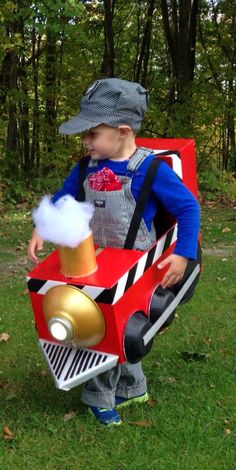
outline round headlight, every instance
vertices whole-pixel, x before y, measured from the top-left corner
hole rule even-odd
[[[83,347],[92,347],[97,345],[103,340],[105,333],[105,319],[99,307],[92,298],[80,289],[70,285],[59,285],[51,288],[46,292],[43,301],[43,310],[48,329],[53,338],[62,342],[71,342],[73,345]]]
[[[62,318],[54,317],[49,320],[48,324],[48,328],[51,334],[56,340],[61,341],[67,341],[71,340],[74,336],[74,332],[73,328],[71,324],[68,320]]]

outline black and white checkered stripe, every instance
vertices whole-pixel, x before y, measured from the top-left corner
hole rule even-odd
[[[98,303],[115,304],[124,294],[127,290],[139,280],[146,270],[156,262],[167,248],[175,242],[177,238],[177,224],[174,225],[158,242],[143,254],[143,255],[134,266],[123,275],[114,286],[108,289],[101,287],[74,284],[69,282],[51,281],[46,281],[27,277],[29,291],[39,293],[37,294],[44,295],[52,287],[60,285],[71,285],[80,289],[91,298]]]

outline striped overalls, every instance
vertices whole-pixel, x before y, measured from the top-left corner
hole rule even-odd
[[[95,242],[98,246],[123,247],[136,203],[131,191],[132,173],[136,171],[145,157],[151,153],[149,149],[138,148],[128,163],[126,176],[119,176],[122,182],[122,189],[118,191],[94,191],[89,188],[89,175],[85,180],[84,185],[86,200],[95,205],[95,213],[91,225]],[[146,379],[142,370],[141,362],[134,364],[126,363],[122,365],[119,364],[112,369],[88,381],[84,386],[81,398],[83,402],[90,406],[109,408],[115,407],[115,395],[122,397],[129,398],[144,394],[147,388]],[[153,228],[150,234],[144,222],[142,219],[137,235],[134,248],[141,250],[145,250],[152,244],[155,239],[155,233]],[[97,166],[97,161],[91,160],[90,166]]]

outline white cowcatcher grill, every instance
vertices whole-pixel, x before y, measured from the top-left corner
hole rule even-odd
[[[84,348],[75,348],[40,339],[39,343],[55,382],[57,388],[67,391],[97,375],[108,370],[116,365],[118,360],[118,355],[106,354]]]

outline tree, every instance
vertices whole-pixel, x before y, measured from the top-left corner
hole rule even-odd
[[[156,2],[155,0],[148,0],[147,2],[146,19],[142,41],[141,45],[140,50],[137,51],[136,61],[134,67],[134,80],[141,83],[145,88],[147,85],[147,78],[149,61],[151,41],[152,36],[153,16],[155,8]],[[140,7],[139,12],[140,14]]]
[[[1,112],[0,131],[1,173],[8,183],[13,173],[15,180],[22,178],[36,184],[35,177],[46,189],[48,184],[55,188],[67,170],[78,157],[80,150],[80,136],[60,136],[57,131],[61,123],[78,113],[81,98],[90,84],[101,77],[117,77],[140,82],[149,90],[150,100],[149,109],[145,116],[142,131],[143,135],[158,137],[195,137],[198,147],[198,163],[201,170],[216,167],[221,171],[236,170],[235,131],[234,111],[235,107],[235,10],[231,0],[131,0],[58,0],[52,1],[8,0],[0,3],[0,98]]]
[[[195,67],[195,53],[197,29],[197,21],[199,10],[199,0],[161,0],[161,8],[166,41],[172,64],[173,82],[174,90],[171,94],[173,101],[171,107],[173,111],[173,118],[177,123],[177,128],[184,129],[192,131],[191,126],[191,117],[192,115],[191,104],[193,88],[193,83]]]
[[[6,11],[6,18],[4,28],[5,47],[3,60],[2,60],[0,77],[1,97],[2,104],[4,104],[8,114],[6,148],[7,154],[9,157],[9,165],[15,172],[17,168],[15,163],[14,155],[16,155],[18,147],[17,134],[17,105],[16,105],[18,65],[18,57],[16,39],[17,38],[19,43],[19,35],[21,18],[14,16],[18,9],[17,5],[12,5],[11,11]]]
[[[46,153],[51,154],[53,150],[53,144],[55,143],[56,135],[56,104],[57,82],[57,75],[56,71],[57,63],[57,44],[58,34],[55,27],[55,10],[49,6],[48,9],[46,29],[45,58],[45,136],[44,140]]]
[[[113,26],[113,22],[115,7],[116,0],[103,0],[104,8],[104,49],[103,62],[101,68],[101,72],[103,76],[110,77],[114,77],[115,69],[115,58],[114,39]]]
[[[226,1],[215,1],[211,0],[210,4],[205,7],[205,15],[201,17],[199,32],[199,37],[204,53],[208,69],[208,80],[210,81],[214,94],[218,99],[218,108],[215,115],[215,123],[218,129],[216,136],[215,145],[218,155],[218,165],[220,169],[225,170],[231,169],[236,172],[235,118],[236,74],[236,45],[235,41],[236,33],[236,18],[234,5]]]

